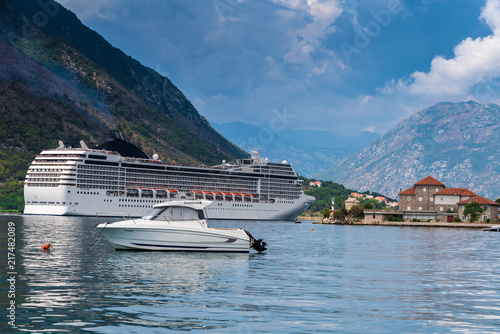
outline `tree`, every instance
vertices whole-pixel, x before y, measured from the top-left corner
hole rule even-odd
[[[370,202],[365,202],[367,203],[363,203],[365,204],[363,205],[365,209],[374,209],[374,204]]]
[[[354,218],[359,219],[363,219],[364,217],[364,209],[362,206],[358,205],[353,205],[355,206],[352,206],[348,213],[352,215],[353,215]]]
[[[327,208],[326,207],[323,211],[323,217],[326,218],[330,217],[331,210]]]
[[[500,204],[500,198],[497,198],[495,201],[495,202]]]
[[[338,209],[333,211],[333,218],[337,220],[343,221],[345,218],[347,214],[347,210],[343,207],[344,208]]]
[[[337,202],[335,206],[339,208],[337,209],[340,209],[344,207],[342,201],[340,194],[337,199]]]
[[[473,203],[466,204],[464,209],[463,214],[469,216],[469,220],[471,223],[477,221],[481,213],[485,211],[481,206],[479,203],[477,203],[471,202]]]

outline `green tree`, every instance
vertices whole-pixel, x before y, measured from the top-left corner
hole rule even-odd
[[[354,218],[359,219],[363,219],[364,217],[364,209],[362,206],[358,205],[355,205],[351,207],[351,209],[347,212],[352,215],[353,215]]]
[[[339,208],[339,209],[344,208],[344,207],[341,196],[339,195],[336,201],[336,202],[335,206]]]
[[[373,203],[369,202],[367,202],[363,204],[365,210],[366,209],[374,209],[374,207],[375,207]]]
[[[479,203],[477,203],[471,202],[473,203],[466,204],[464,209],[463,214],[469,216],[469,220],[471,223],[477,221],[481,213],[485,211],[481,206]]]
[[[343,221],[345,218],[347,213],[346,211],[341,209],[338,209],[333,211],[333,218],[337,220]]]
[[[500,198],[497,198],[495,201],[495,202],[500,204]]]
[[[326,207],[323,211],[323,217],[326,218],[330,217],[331,210],[327,208]]]
[[[385,203],[384,202],[380,202],[374,199],[363,199],[361,202],[362,206],[363,205],[370,203],[373,207],[373,208],[378,209],[382,209],[385,205]]]

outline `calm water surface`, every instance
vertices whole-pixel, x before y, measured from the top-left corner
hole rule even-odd
[[[500,333],[500,234],[467,229],[313,225],[310,221],[302,224],[273,223],[211,222],[214,227],[243,227],[269,244],[266,254],[217,254],[114,251],[105,239],[100,239],[89,249],[99,235],[95,228],[96,218],[19,216],[0,218],[2,236],[0,248],[2,252],[1,332],[58,333],[165,333],[190,331],[217,333],[471,333]],[[16,224],[16,329],[7,326],[6,309],[8,302],[5,276],[7,263],[6,225],[10,220]],[[41,252],[40,246],[50,241],[54,246],[50,253]]]

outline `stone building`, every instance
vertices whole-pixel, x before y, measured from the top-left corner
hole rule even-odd
[[[471,203],[476,203],[480,204],[485,211],[479,216],[479,221],[485,222],[489,220],[493,222],[498,220],[499,208],[500,204],[497,203],[481,196],[476,196],[467,199],[457,203],[458,205],[458,214],[461,220],[464,221],[469,220],[469,216],[464,215],[465,205]]]
[[[427,177],[415,183],[413,187],[399,193],[400,210],[409,212],[430,211],[435,211],[434,194],[446,188],[444,184],[429,175]]]
[[[399,196],[400,210],[397,212],[365,210],[365,221],[371,222],[384,221],[389,215],[402,218],[406,221],[416,220],[420,221],[451,222],[458,218],[462,221],[466,221],[470,219],[462,214],[466,204],[473,202],[481,204],[485,211],[481,216],[479,220],[484,221],[498,222],[499,204],[476,194],[468,189],[464,188],[447,188],[443,183],[430,176],[428,176],[423,179],[415,183],[413,187],[405,190],[400,190]]]
[[[457,213],[457,203],[471,198],[478,195],[468,189],[464,188],[445,188],[435,194],[434,198],[436,210],[437,214]]]
[[[442,183],[429,175],[427,177],[419,181],[412,187],[399,193],[400,205],[400,209],[405,220],[410,220],[417,219],[423,221],[427,221],[452,222],[457,217],[465,221],[459,211],[460,207],[464,207],[459,203],[466,203],[473,198],[482,198],[477,200],[488,207],[487,217],[492,221],[498,221],[498,207],[491,203],[499,204],[478,195],[466,188],[448,188]],[[494,213],[496,207],[496,217]]]
[[[354,205],[360,205],[360,201],[358,199],[350,197],[345,202],[345,207],[348,212]]]

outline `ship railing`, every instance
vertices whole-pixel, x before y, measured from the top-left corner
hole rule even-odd
[[[174,163],[167,163],[161,160],[146,159],[136,158],[125,157],[124,156],[123,161],[128,162],[140,163],[155,164],[167,165],[172,166],[193,167],[197,168],[216,169],[229,169],[234,168],[239,166],[240,165],[232,164],[228,164],[211,166],[201,165],[182,165]]]

